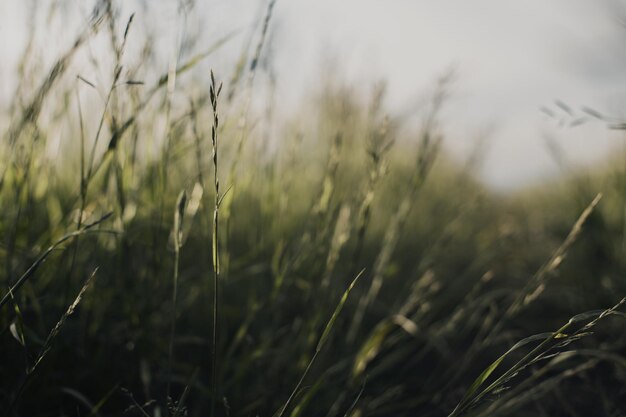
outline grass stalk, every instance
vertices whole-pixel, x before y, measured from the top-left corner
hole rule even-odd
[[[52,343],[56,338],[67,320],[74,312],[86,291],[90,286],[99,268],[96,268],[87,279],[76,297],[63,314],[46,338],[40,351],[33,365],[28,369],[24,378],[17,388],[16,392],[11,401],[11,402],[4,415],[8,416],[16,406],[24,390],[33,378],[38,367],[52,347]]]
[[[212,240],[213,288],[213,314],[212,318],[213,330],[212,335],[211,358],[212,385],[213,395],[211,401],[211,416],[215,416],[215,412],[216,402],[219,395],[218,366],[217,356],[218,338],[219,298],[220,267],[219,240],[219,208],[221,203],[220,188],[218,172],[218,130],[219,126],[218,105],[218,98],[222,88],[221,82],[217,87],[213,71],[211,71],[210,97],[213,117],[213,124],[211,133],[214,176],[214,204],[213,217]]]

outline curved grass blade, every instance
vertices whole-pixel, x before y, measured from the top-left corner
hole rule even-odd
[[[305,378],[308,374],[318,355],[328,339],[331,331],[336,320],[343,308],[350,292],[363,274],[365,270],[364,268],[354,279],[346,290],[342,296],[324,330],[320,338],[315,351],[299,381],[286,402],[274,415],[278,417],[283,417],[286,411],[299,391]]]

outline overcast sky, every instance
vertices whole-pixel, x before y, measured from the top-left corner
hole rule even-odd
[[[312,89],[323,60],[331,56],[339,63],[338,73],[345,78],[365,85],[383,77],[389,82],[389,106],[398,111],[412,108],[432,87],[434,80],[453,65],[458,74],[444,122],[447,128],[447,146],[459,159],[466,155],[482,132],[490,131],[486,157],[481,174],[488,183],[502,189],[543,181],[560,171],[546,148],[546,136],[552,137],[566,152],[567,157],[583,169],[590,164],[601,162],[611,150],[624,148],[626,139],[595,121],[573,128],[559,125],[558,121],[565,113],[554,105],[555,98],[565,102],[577,112],[584,105],[618,116],[626,116],[622,109],[626,103],[626,30],[621,13],[624,2],[608,0],[528,0],[520,1],[486,0],[278,0],[272,25],[274,65],[279,76],[278,97],[288,102]],[[212,0],[199,3],[195,10],[213,34],[243,28],[242,42],[267,3],[259,0]],[[19,0],[1,0],[0,5],[0,56],[6,63],[0,66],[0,89],[8,90],[11,79],[6,75],[8,65],[23,46],[27,16]],[[162,26],[161,37],[175,39],[181,25],[175,17],[175,1],[145,2],[151,10],[151,18]],[[80,1],[61,1],[70,10],[87,13]],[[540,112],[542,105],[555,111],[556,120]]]

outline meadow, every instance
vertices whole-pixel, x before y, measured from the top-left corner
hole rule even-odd
[[[626,412],[626,306],[626,171],[621,154],[605,166],[509,194],[496,193],[481,183],[476,174],[481,152],[462,162],[445,154],[446,120],[441,116],[453,84],[448,73],[433,83],[415,129],[385,107],[385,83],[355,86],[324,76],[308,99],[282,117],[260,78],[274,3],[270,1],[253,39],[229,74],[202,70],[217,50],[230,47],[226,36],[185,55],[164,74],[151,66],[156,52],[147,41],[140,57],[128,57],[127,44],[133,38],[133,15],[121,15],[111,1],[102,1],[80,35],[47,66],[38,65],[35,46],[25,48],[0,145],[0,415],[7,416],[566,416],[619,416]],[[78,71],[75,63],[84,51],[104,77]]]

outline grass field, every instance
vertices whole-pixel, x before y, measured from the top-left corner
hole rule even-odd
[[[116,14],[114,4],[105,0],[75,42],[48,67],[37,66],[35,50],[25,49],[12,104],[1,117],[8,121],[0,147],[0,416],[620,416],[626,413],[626,338],[624,318],[626,287],[626,173],[621,155],[597,172],[553,180],[543,186],[508,194],[491,192],[475,175],[480,154],[462,163],[445,154],[446,121],[440,115],[452,86],[448,75],[435,82],[415,130],[385,109],[385,85],[355,86],[324,78],[312,96],[282,118],[258,76],[274,3],[266,11],[254,39],[231,72],[223,74],[200,70],[225,43],[218,39],[201,55],[191,53],[163,75],[149,65],[153,52],[147,43],[142,57],[127,58],[125,47],[133,32],[133,17]],[[105,76],[101,81],[76,70],[75,62],[91,41],[111,60],[109,67],[95,66]]]

